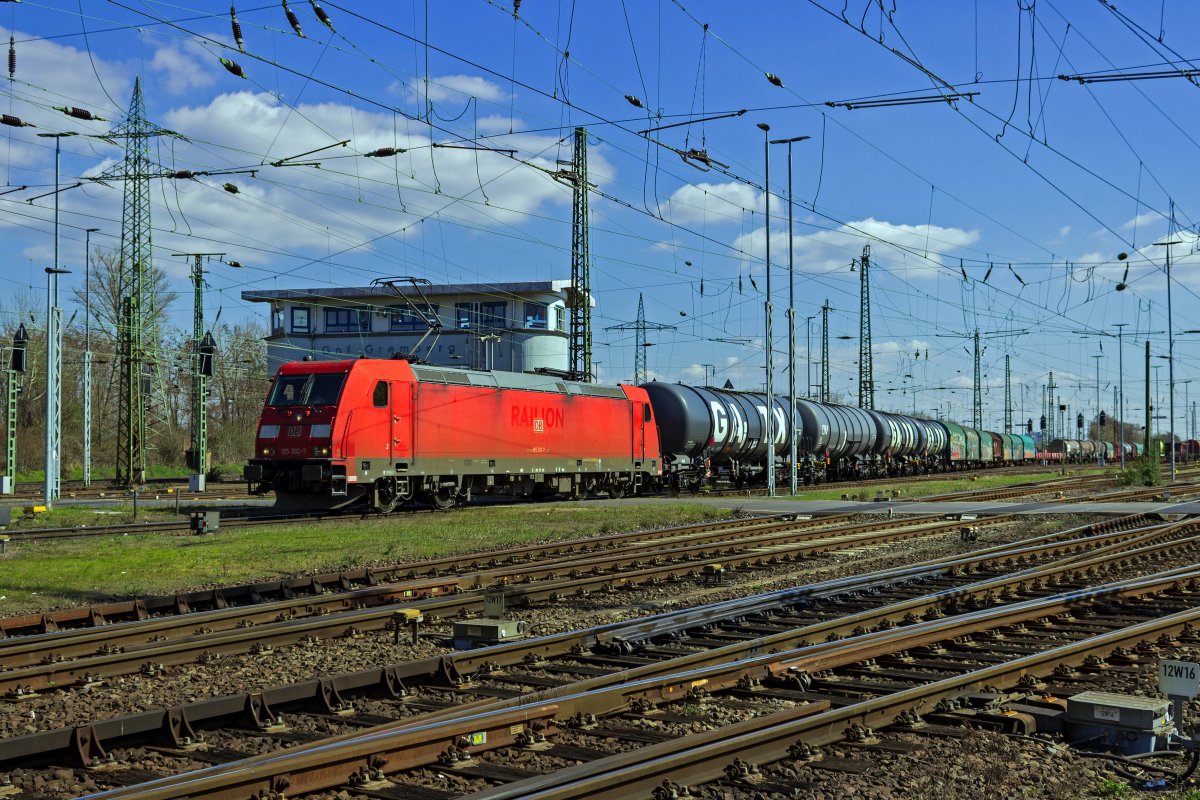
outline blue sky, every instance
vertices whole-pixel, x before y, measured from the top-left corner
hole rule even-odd
[[[1066,402],[1090,415],[1096,403],[1095,355],[1100,355],[1101,406],[1111,412],[1117,365],[1115,342],[1091,335],[1126,321],[1126,418],[1142,414],[1141,340],[1166,326],[1165,247],[1171,202],[1175,210],[1174,330],[1200,329],[1196,243],[1197,84],[1186,78],[1079,84],[1055,75],[1193,69],[1188,35],[1200,21],[1200,7],[1179,0],[1108,7],[1097,0],[998,2],[712,2],[707,0],[525,1],[482,0],[321,3],[335,30],[322,25],[308,0],[290,2],[305,36],[296,36],[278,2],[236,3],[246,53],[233,44],[227,2],[45,0],[0,5],[0,35],[14,38],[18,66],[2,110],[34,126],[0,128],[0,169],[9,188],[31,187],[0,196],[0,232],[10,259],[0,276],[10,312],[22,299],[37,306],[52,255],[52,196],[25,202],[53,185],[53,149],[37,133],[68,130],[94,135],[64,140],[63,184],[100,173],[121,158],[120,148],[97,137],[123,115],[135,77],[141,76],[152,121],[184,137],[160,139],[153,155],[166,171],[258,171],[154,182],[155,257],[188,300],[185,266],[172,251],[223,251],[246,268],[212,267],[208,303],[225,321],[265,315],[264,307],[240,301],[242,289],[365,285],[376,277],[417,274],[436,282],[498,282],[569,277],[570,196],[549,174],[570,154],[570,131],[583,124],[590,132],[596,348],[602,379],[627,380],[632,374],[632,336],[603,327],[632,319],[642,292],[649,319],[677,327],[654,335],[649,367],[665,380],[701,381],[707,363],[741,389],[761,385],[764,289],[763,121],[774,137],[811,136],[794,146],[795,260],[801,384],[805,379],[803,324],[829,299],[833,391],[854,396],[856,369],[858,326],[858,274],[849,265],[867,243],[872,249],[874,363],[878,407],[969,415],[971,360],[963,334],[984,330],[985,421],[998,429],[1002,417],[1004,356],[1011,356],[1017,418],[1036,417],[1046,374],[1053,369]],[[99,227],[94,243],[116,247],[120,230],[121,187],[90,184],[63,193],[62,262],[80,271],[84,228]],[[786,351],[786,147],[772,147],[771,239],[777,353]],[[830,102],[977,92],[956,102],[852,110]],[[1176,381],[1198,374],[1200,336],[1179,335]],[[639,130],[743,110],[743,115],[643,135]],[[89,109],[107,122],[80,122],[52,109],[64,105]],[[724,166],[705,171],[677,152],[700,149]],[[364,155],[383,146],[406,151],[388,159]],[[178,324],[190,326],[190,303],[180,301]],[[217,59],[233,59],[247,77],[230,74]],[[1166,336],[1152,334],[1155,355],[1166,355]],[[320,152],[277,167],[272,162],[320,148]],[[786,358],[775,358],[782,386]]]

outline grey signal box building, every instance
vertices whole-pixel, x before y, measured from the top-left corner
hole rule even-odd
[[[274,374],[281,363],[305,359],[332,360],[363,356],[381,358],[412,354],[436,365],[521,372],[541,369],[568,370],[569,280],[489,284],[422,285],[424,300],[413,288],[402,285],[403,298],[387,287],[243,291],[242,299],[270,304],[270,334],[266,337],[269,373]],[[442,327],[425,338],[416,354],[413,350],[429,330],[423,315],[404,299],[438,319]]]

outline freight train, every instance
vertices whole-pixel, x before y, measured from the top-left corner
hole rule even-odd
[[[788,476],[792,418],[785,398],[772,402],[773,443],[765,442],[767,403],[763,394],[659,382],[611,386],[571,381],[552,375],[457,369],[393,360],[361,358],[341,361],[302,361],[283,364],[272,382],[257,429],[254,454],[243,473],[252,493],[274,492],[281,505],[311,510],[366,506],[386,513],[414,499],[444,509],[480,494],[580,498],[599,491],[613,497],[666,490],[699,490],[707,481],[727,480],[738,486],[764,482],[769,451],[781,476]],[[802,483],[924,473],[1033,462],[1039,457],[1032,437],[991,432],[898,414],[802,400],[797,407],[797,477]]]

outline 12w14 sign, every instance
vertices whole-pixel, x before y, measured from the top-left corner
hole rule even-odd
[[[1196,697],[1200,688],[1200,664],[1193,662],[1171,661],[1160,661],[1158,670],[1160,691],[1165,695],[1170,696],[1190,698]]]

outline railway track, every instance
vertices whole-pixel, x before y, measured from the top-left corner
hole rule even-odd
[[[6,531],[13,540],[36,541],[40,540],[115,535],[134,535],[148,533],[191,533],[189,523],[184,521],[162,521],[89,526],[18,528]],[[905,499],[921,501],[946,500],[990,500],[1057,492],[1111,484],[1111,475],[1084,475],[1038,482],[999,490],[979,489],[940,495],[910,497]],[[299,522],[319,522],[323,520],[346,520],[347,514],[282,514],[256,513],[251,515],[226,514],[222,517],[221,524],[224,528],[259,525],[292,524]],[[1113,495],[1114,499],[1135,499],[1139,497],[1153,497],[1162,490],[1143,489],[1139,490],[1126,490],[1129,494]],[[1172,491],[1185,494],[1193,489],[1200,492],[1200,487],[1191,487],[1185,484],[1170,487]],[[739,493],[731,492],[729,496],[746,496],[747,492],[743,490]],[[712,493],[704,496],[720,496],[719,493]],[[364,519],[371,515],[361,514]]]
[[[1150,578],[1128,579],[1095,589],[1088,584],[1124,563],[1151,563],[1172,555],[1193,561],[1197,540],[1192,522],[1144,528],[1125,542],[1026,543],[989,549],[938,564],[921,565],[594,630],[396,666],[389,686],[408,690],[388,703],[412,719],[369,727],[370,715],[346,716],[343,734],[331,738],[280,728],[280,719],[260,695],[260,738],[296,747],[227,763],[229,747],[204,753],[176,744],[175,757],[218,764],[206,770],[103,794],[114,798],[234,797],[290,795],[331,787],[387,798],[471,796],[490,797],[563,796],[647,796],[665,780],[687,783],[725,778],[727,766],[734,782],[757,778],[747,767],[772,760],[748,744],[753,736],[790,737],[784,745],[817,745],[836,740],[847,725],[891,721],[927,698],[955,694],[984,680],[994,682],[1081,658],[1118,643],[1133,644],[1148,630],[1178,630],[1197,617],[1195,571],[1190,565]],[[735,717],[764,716],[681,738],[681,728],[708,727],[724,703]],[[626,782],[668,756],[676,765],[646,786]],[[308,686],[309,699],[341,700],[336,686]],[[428,786],[430,765],[454,777],[449,785]],[[140,778],[113,765],[114,783]],[[738,744],[716,756],[708,749],[728,740]],[[321,718],[348,712],[337,701]],[[531,752],[538,754],[539,770],[526,769]],[[576,767],[549,772],[555,762]]]
[[[154,674],[168,667],[231,653],[264,652],[270,648],[334,637],[352,637],[395,624],[399,606],[432,620],[482,612],[487,589],[501,587],[510,605],[531,604],[651,582],[704,579],[706,567],[718,560],[723,570],[797,561],[818,554],[958,531],[962,523],[937,518],[865,522],[834,528],[808,521],[780,521],[655,536],[627,537],[622,543],[591,555],[573,550],[480,570],[456,571],[454,558],[412,567],[415,578],[314,596],[287,598],[251,604],[24,636],[0,641],[0,693],[16,698],[47,689],[91,684],[105,678],[138,672]],[[1000,524],[1008,518],[992,517],[983,524]]]

